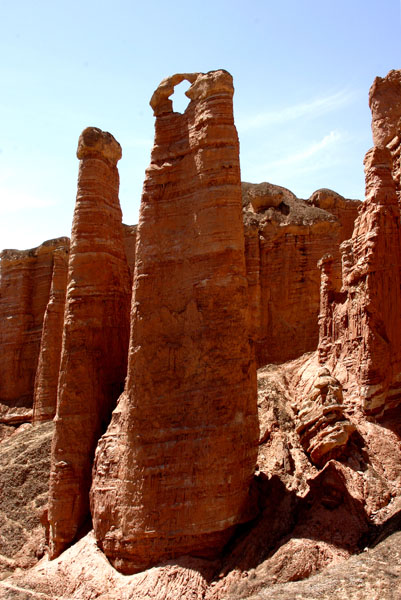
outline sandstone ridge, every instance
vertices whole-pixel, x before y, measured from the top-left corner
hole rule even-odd
[[[270,183],[240,183],[238,138],[233,117],[233,83],[229,72],[219,70],[206,73],[181,73],[163,80],[151,98],[155,119],[155,140],[145,178],[138,226],[123,226],[118,197],[120,146],[110,133],[91,127],[83,131],[78,142],[79,176],[71,239],[52,240],[28,251],[4,250],[0,264],[0,350],[3,361],[0,382],[0,491],[3,510],[0,526],[0,596],[48,600],[136,598],[160,600],[359,597],[388,600],[399,596],[398,552],[401,506],[401,243],[399,154],[401,90],[400,70],[376,79],[369,93],[374,147],[365,156],[366,201],[359,203],[324,187],[306,199],[297,198],[289,189]],[[173,112],[171,95],[182,80],[189,81],[188,106],[184,113]]]

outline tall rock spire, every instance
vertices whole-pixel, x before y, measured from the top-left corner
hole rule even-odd
[[[252,359],[246,324],[247,305],[238,139],[233,118],[233,88],[231,75],[221,70],[208,73],[179,74],[164,80],[153,95],[151,103],[156,119],[155,142],[144,185],[139,222],[131,322],[131,333],[127,382],[109,428],[97,447],[91,501],[94,529],[99,544],[113,564],[124,572],[131,573],[182,553],[211,556],[220,550],[231,534],[233,526],[245,519],[244,511],[256,461],[258,436],[255,365]],[[183,79],[192,83],[187,94],[191,101],[184,114],[173,112],[170,96]]]
[[[319,359],[334,368],[334,372],[356,401],[361,401],[364,410],[371,414],[379,414],[401,401],[401,294],[400,290],[401,242],[400,210],[397,200],[396,184],[393,178],[393,164],[390,150],[385,147],[374,147],[365,156],[366,198],[356,222],[352,238],[341,245],[342,257],[342,289],[338,293],[330,287],[329,262],[321,261],[323,271],[321,301]]]
[[[126,366],[129,329],[130,280],[123,240],[122,217],[118,198],[119,182],[117,163],[121,156],[121,147],[111,134],[91,127],[84,130],[79,139],[77,155],[80,160],[77,197],[72,229],[61,361],[54,437],[52,447],[49,510],[50,532],[50,554],[54,558],[72,541],[88,515],[92,463],[97,441],[106,428],[117,399],[123,388]]]

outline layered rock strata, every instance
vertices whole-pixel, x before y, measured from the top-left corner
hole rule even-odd
[[[0,270],[0,422],[17,424],[31,419],[33,402],[35,378],[40,348],[43,322],[45,311],[48,304],[53,270],[58,252],[68,251],[68,238],[57,238],[43,243],[39,247],[24,251],[14,250],[5,250],[1,253]]]
[[[369,103],[372,113],[372,132],[374,145],[380,147],[386,147],[391,151],[393,162],[393,178],[396,183],[399,202],[401,202],[401,70],[391,70],[385,78],[376,77],[369,92]]]
[[[62,335],[64,323],[64,313],[67,281],[68,263],[68,247],[56,249],[53,256],[53,270],[49,301],[47,305],[43,321],[41,343],[35,381],[33,412],[33,423],[54,419],[56,413],[57,395],[57,389],[61,356]]]
[[[339,381],[331,376],[328,368],[321,368],[318,373],[309,393],[303,402],[297,416],[297,432],[300,437],[302,445],[314,465],[323,466],[329,459],[337,458],[343,454],[351,435],[355,431],[355,427],[344,414],[342,387]]]
[[[114,566],[126,573],[138,571],[171,557],[186,554],[209,557],[215,555],[227,541],[235,525],[245,519],[249,486],[255,468],[258,436],[255,369],[247,333],[247,285],[245,269],[238,139],[233,119],[233,88],[231,76],[224,70],[204,74],[178,74],[163,81],[150,101],[156,117],[155,142],[145,180],[138,226],[128,372],[125,390],[113,415],[112,422],[97,448],[91,497],[93,524],[98,543]],[[184,80],[191,82],[187,95],[191,101],[184,114],[173,112],[170,97],[176,85]]]
[[[341,245],[342,259],[342,287],[339,291],[333,283],[331,269],[331,257],[327,256],[321,262],[322,275],[319,352],[320,363],[328,363],[347,391],[349,398],[353,396],[356,401],[361,401],[366,412],[378,414],[398,403],[401,397],[401,298],[400,287],[401,247],[400,213],[395,182],[392,176],[392,160],[390,151],[386,148],[373,147],[365,156],[366,199],[356,223],[352,238]]]
[[[92,462],[97,441],[106,428],[116,401],[122,389],[126,370],[129,330],[130,279],[123,241],[122,217],[118,198],[119,178],[116,164],[121,156],[121,147],[112,135],[95,128],[86,128],[79,138],[77,155],[80,160],[77,197],[72,229],[60,372],[51,465],[49,510],[50,532],[50,552],[52,557],[56,556],[72,541],[88,515]]]
[[[305,352],[314,350],[318,342],[317,320],[319,312],[319,298],[320,280],[316,262],[329,251],[334,257],[333,269],[336,280],[341,280],[341,263],[339,245],[349,237],[360,205],[359,201],[348,200],[329,190],[315,192],[309,201],[300,200],[291,192],[283,187],[267,183],[258,184],[242,183],[244,209],[245,249],[249,297],[249,314],[251,337],[255,344],[255,355],[259,367],[268,363],[279,363],[296,357]]]

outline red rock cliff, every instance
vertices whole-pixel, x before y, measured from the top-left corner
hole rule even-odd
[[[366,200],[356,221],[352,238],[341,245],[343,266],[341,291],[336,290],[331,277],[331,257],[326,257],[321,263],[322,275],[319,352],[320,362],[330,364],[343,385],[347,389],[350,400],[361,401],[366,412],[377,414],[399,402],[401,395],[401,296],[400,289],[401,243],[400,214],[395,183],[392,176],[392,159],[389,149],[375,147],[367,153],[365,160],[366,186]]]
[[[111,412],[123,387],[127,360],[130,289],[129,272],[124,248],[120,206],[118,198],[119,178],[116,165],[121,156],[121,147],[111,135],[96,128],[86,128],[79,139],[77,155],[80,160],[77,197],[72,230],[60,373],[58,387],[57,410],[52,448],[49,510],[51,557],[56,556],[72,541],[88,514],[92,462],[97,441],[109,422]]]
[[[179,554],[215,555],[228,539],[234,526],[245,518],[243,514],[256,461],[258,435],[255,366],[252,360],[246,327],[247,289],[245,270],[238,140],[233,118],[231,76],[224,70],[205,74],[182,74],[163,80],[150,101],[156,116],[155,143],[144,185],[138,230],[128,374],[125,390],[113,415],[112,423],[97,448],[91,499],[94,529],[99,544],[113,565],[124,572],[134,572]],[[192,84],[187,93],[191,101],[184,114],[173,112],[170,97],[175,86],[184,80]]]
[[[59,238],[42,243],[39,247],[24,251],[14,250],[4,250],[1,254],[0,268],[1,272],[0,283],[0,421],[17,423],[31,419],[35,377],[38,360],[44,314],[48,303],[52,276],[57,248],[65,252],[68,248],[68,238]]]
[[[346,199],[330,190],[317,190],[307,202],[299,199],[291,192],[283,187],[267,183],[258,184],[242,183],[243,192],[246,262],[249,293],[249,314],[251,335],[255,345],[255,352],[258,367],[271,363],[280,363],[315,349],[318,342],[318,327],[320,276],[315,264],[327,251],[331,252],[334,258],[333,272],[336,279],[340,280],[341,266],[339,244],[351,235],[360,202]]]
[[[61,350],[67,280],[68,262],[68,247],[64,247],[55,250],[53,257],[53,269],[49,301],[44,316],[38,364],[35,381],[33,412],[33,419],[34,423],[53,419],[56,413],[57,389],[61,356]]]
[[[393,177],[395,181],[399,200],[401,203],[401,70],[391,70],[385,78],[376,77],[371,87],[369,94],[369,103],[372,113],[372,127],[373,139],[375,146],[382,147],[387,147],[391,152],[393,160]]]

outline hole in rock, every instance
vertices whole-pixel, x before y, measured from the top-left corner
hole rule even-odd
[[[175,112],[184,113],[190,101],[190,99],[184,94],[189,88],[191,84],[185,80],[177,85],[174,89],[174,93],[172,97],[173,103],[173,111]]]

